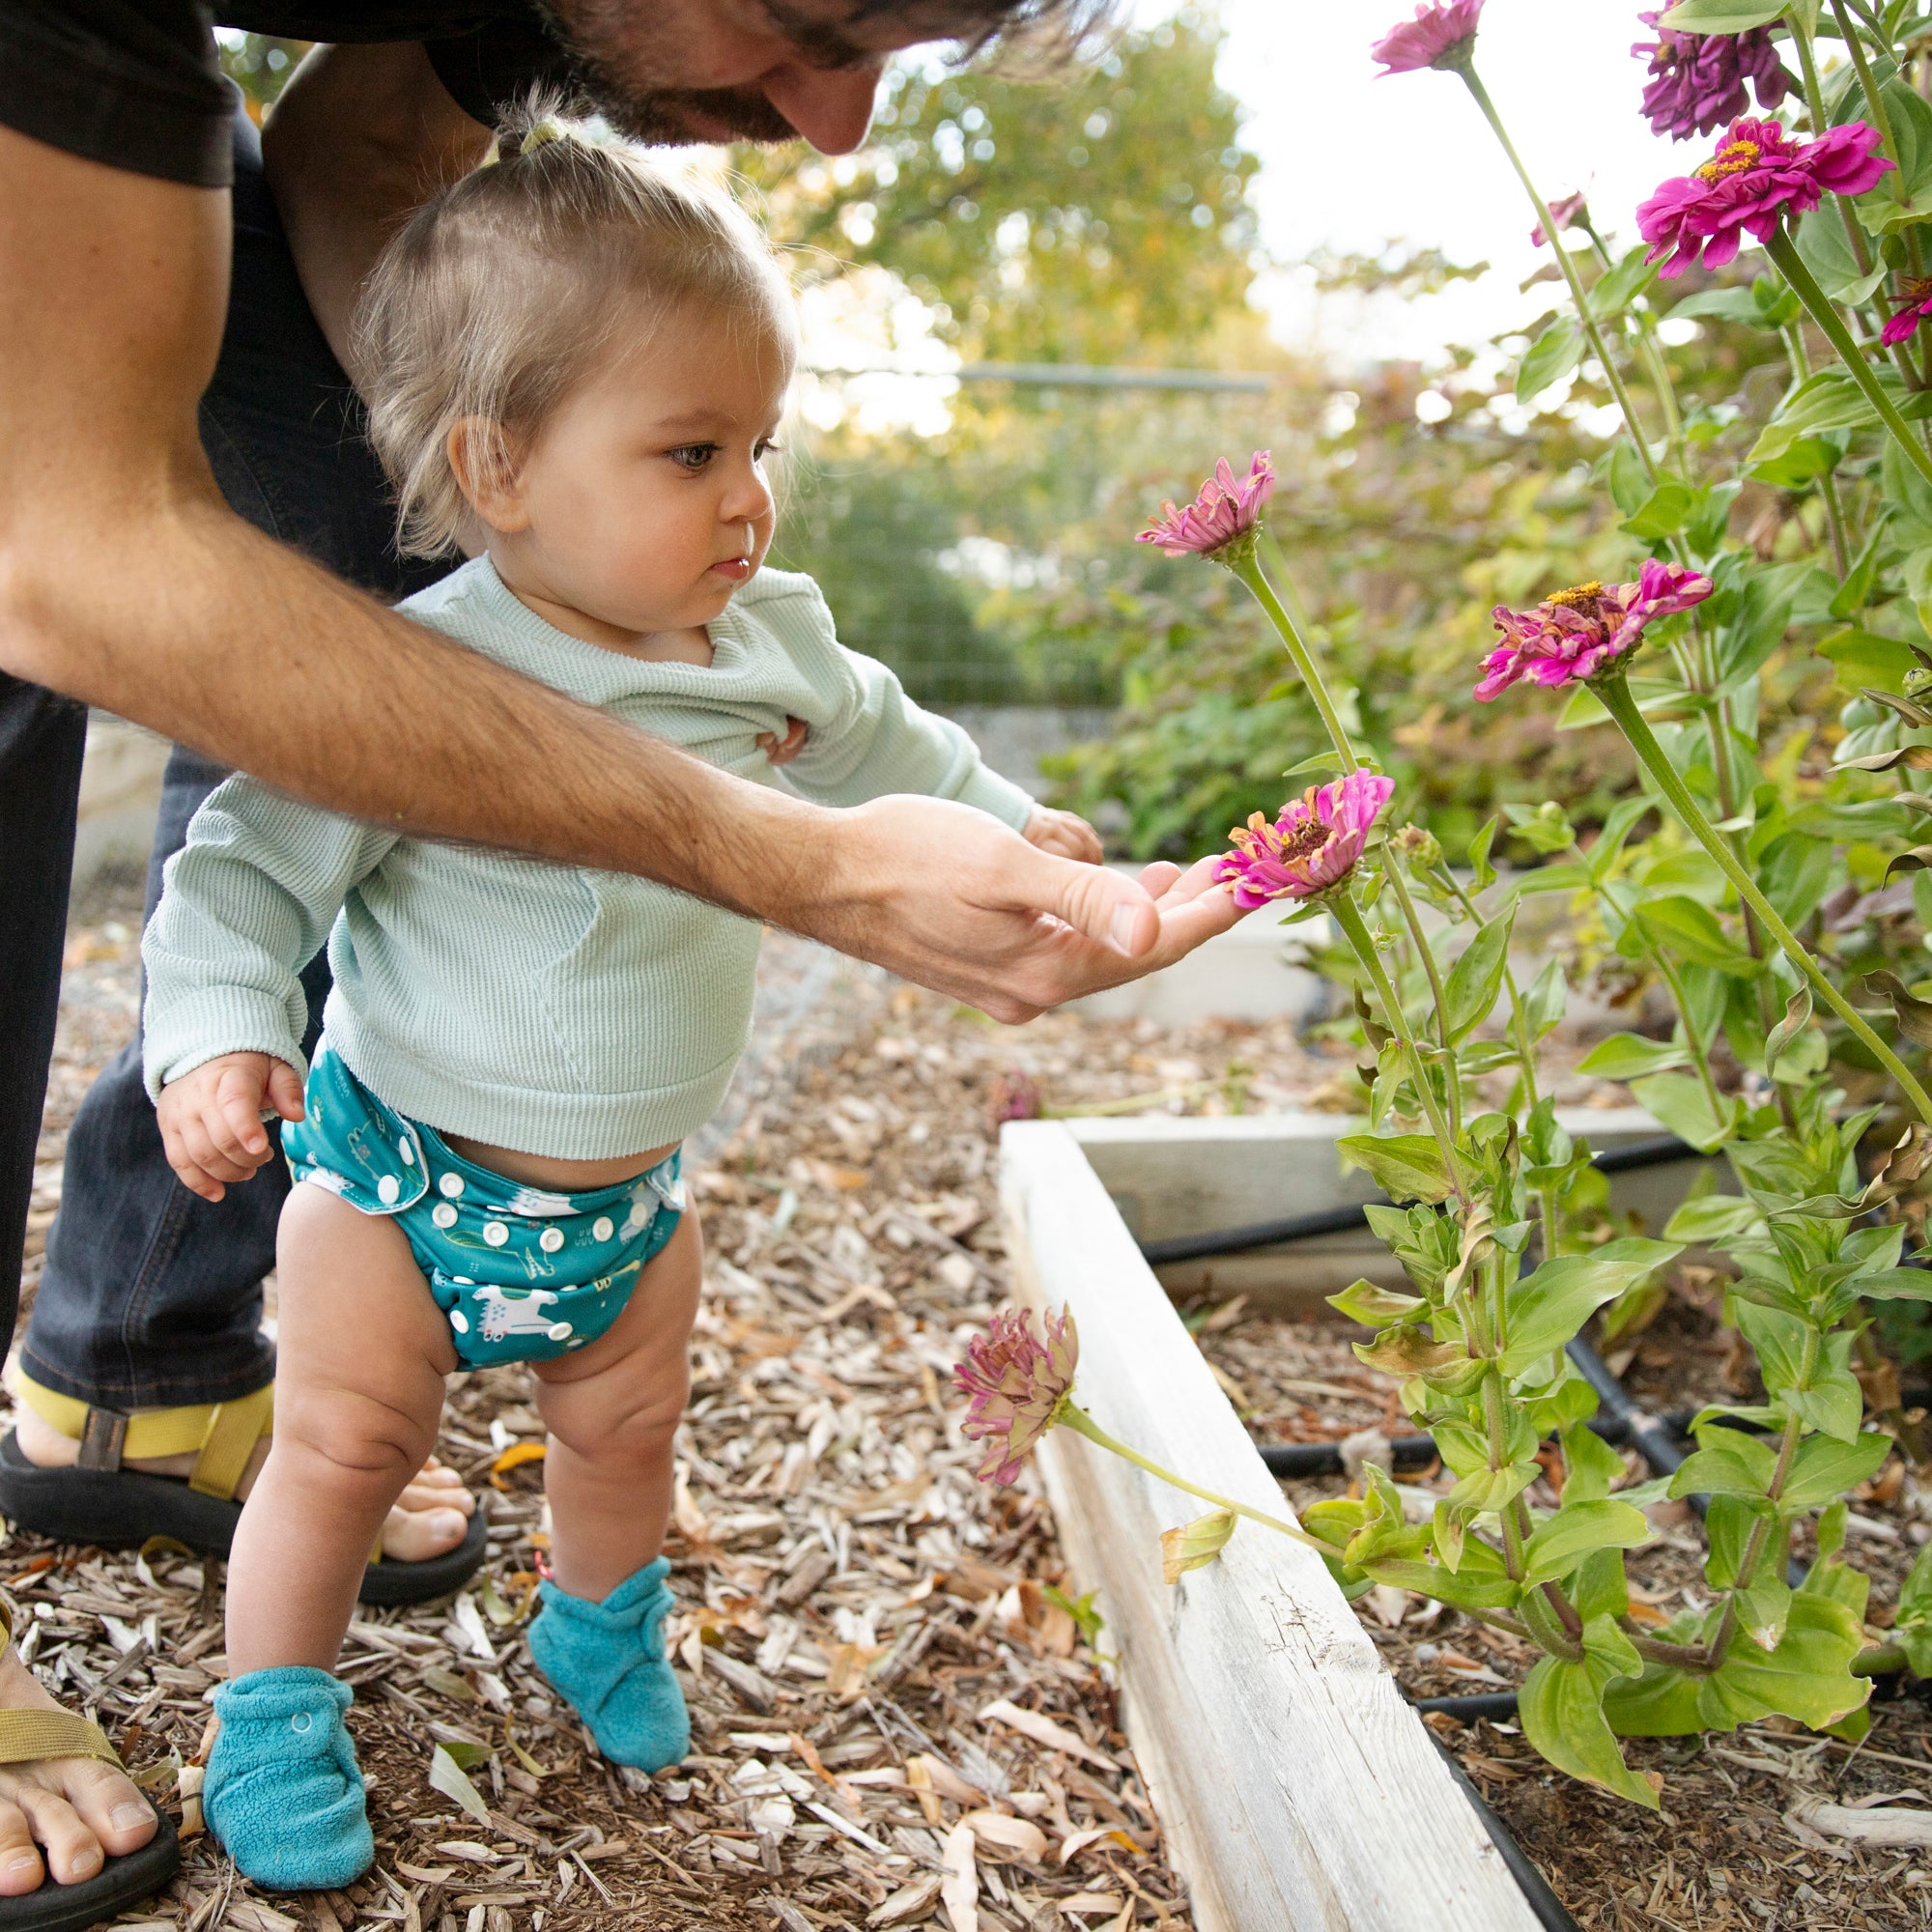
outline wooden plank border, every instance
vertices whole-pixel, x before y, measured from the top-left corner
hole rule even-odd
[[[1488,1835],[1319,1557],[1289,1540],[1244,1522],[1218,1560],[1170,1587],[1161,1580],[1159,1532],[1202,1514],[1206,1506],[1062,1429],[1046,1438],[1039,1460],[1078,1588],[1099,1590],[1107,1645],[1118,1657],[1127,1729],[1203,1932],[1532,1932],[1539,1925]],[[1002,1197],[1017,1292],[1029,1305],[1070,1308],[1081,1330],[1080,1401],[1113,1433],[1177,1472],[1257,1507],[1285,1514],[1283,1497],[1072,1134],[1058,1122],[1009,1123],[1002,1137]]]

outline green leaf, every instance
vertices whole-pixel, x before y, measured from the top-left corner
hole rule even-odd
[[[1587,684],[1578,684],[1573,690],[1556,721],[1556,730],[1578,729],[1610,722],[1610,714]]]
[[[1909,643],[1855,627],[1839,633],[1815,645],[1816,653],[1833,663],[1837,682],[1850,692],[1871,684],[1895,689],[1917,663]]]
[[[1601,320],[1610,319],[1625,310],[1635,298],[1652,287],[1657,278],[1657,268],[1645,260],[1649,250],[1640,242],[1629,250],[1615,266],[1604,272],[1588,292],[1588,302],[1593,315]]]
[[[1346,1162],[1366,1170],[1395,1201],[1417,1200],[1437,1204],[1454,1191],[1439,1145],[1429,1135],[1399,1135],[1395,1136],[1350,1136],[1336,1143]]]
[[[1653,1529],[1641,1512],[1625,1503],[1607,1498],[1571,1500],[1566,1499],[1557,1512],[1535,1530],[1525,1548],[1525,1568],[1521,1580],[1526,1587],[1566,1577],[1592,1550],[1605,1548],[1634,1548],[1650,1540]]]
[[[1882,971],[1866,975],[1866,980],[1889,999],[1896,1017],[1900,1038],[1916,1046],[1932,1046],[1932,1004],[1916,998],[1892,971]]]
[[[1364,1325],[1378,1329],[1411,1320],[1428,1306],[1422,1297],[1399,1293],[1383,1289],[1365,1279],[1359,1279],[1348,1289],[1327,1298],[1329,1305]]]
[[[1735,1130],[1737,1102],[1732,1096],[1720,1096],[1722,1113],[1714,1112],[1709,1093],[1701,1079],[1683,1073],[1662,1073],[1631,1082],[1633,1096],[1673,1133],[1701,1151],[1712,1152]]]
[[[1414,1591],[1463,1610],[1505,1608],[1517,1603],[1520,1588],[1505,1575],[1474,1570],[1470,1561],[1480,1545],[1473,1542],[1464,1545],[1463,1564],[1453,1572],[1438,1563],[1402,1558],[1374,1561],[1365,1567],[1376,1581]]]
[[[1882,1270],[1871,1275],[1859,1277],[1854,1284],[1859,1294],[1865,1298],[1884,1300],[1932,1300],[1932,1270],[1900,1266]]]
[[[1706,1683],[1704,1701],[1707,1718],[1729,1726],[1777,1713],[1821,1730],[1865,1705],[1871,1690],[1870,1680],[1852,1676],[1849,1665],[1864,1644],[1860,1619],[1842,1604],[1801,1591],[1792,1600],[1783,1637],[1768,1654],[1741,1630],[1719,1668]]]
[[[1568,987],[1562,961],[1552,958],[1546,965],[1522,998],[1524,1017],[1534,1041],[1542,1039],[1561,1022],[1567,1010]]]
[[[1355,1355],[1366,1365],[1405,1378],[1416,1376],[1458,1378],[1471,1361],[1461,1343],[1432,1341],[1420,1327],[1407,1325],[1381,1330],[1372,1343],[1353,1345]]]
[[[1508,1291],[1506,1298],[1508,1345],[1499,1358],[1505,1375],[1518,1376],[1571,1341],[1595,1310],[1674,1258],[1681,1251],[1675,1244],[1632,1237],[1610,1241],[1586,1256],[1562,1256],[1547,1261]]]
[[[1637,908],[1637,919],[1650,940],[1670,950],[1678,958],[1747,978],[1761,970],[1747,949],[1731,940],[1709,908],[1683,895],[1645,899]]]
[[[1641,1662],[1611,1619],[1605,1615],[1586,1626],[1586,1657],[1577,1663],[1547,1656],[1533,1668],[1520,1692],[1518,1714],[1524,1733],[1541,1755],[1563,1771],[1647,1808],[1658,1809],[1660,1783],[1630,1771],[1604,1711],[1605,1690],[1611,1681],[1640,1675]]]
[[[1239,1519],[1232,1509],[1217,1509],[1183,1525],[1164,1531],[1160,1537],[1164,1581],[1173,1585],[1186,1573],[1214,1561],[1233,1534]]]
[[[1781,457],[1804,439],[1831,436],[1843,437],[1874,425],[1878,417],[1862,389],[1845,370],[1834,366],[1809,376],[1788,394],[1747,456],[1747,468],[1753,470]]]
[[[1887,269],[1882,260],[1866,273],[1860,270],[1835,203],[1828,203],[1800,218],[1795,239],[1799,254],[1830,298],[1855,305],[1862,305],[1886,278]]]
[[[1615,1081],[1626,1081],[1684,1065],[1690,1059],[1689,1047],[1679,1042],[1652,1040],[1630,1033],[1615,1033],[1597,1044],[1575,1068],[1579,1073]]]
[[[1626,1474],[1623,1459],[1619,1452],[1580,1421],[1561,1430],[1561,1441],[1565,1478],[1562,1491],[1562,1506],[1607,1497],[1612,1485]]]
[[[1451,1044],[1463,1039],[1492,1011],[1500,992],[1516,905],[1514,900],[1501,914],[1482,923],[1455,964],[1444,986],[1442,1018],[1446,1037]]]
[[[1468,862],[1475,875],[1475,890],[1479,894],[1494,883],[1497,874],[1490,859],[1491,848],[1500,824],[1500,815],[1493,815],[1479,830],[1470,842],[1468,850]]]
[[[1654,541],[1673,534],[1682,528],[1692,509],[1693,494],[1690,486],[1679,479],[1665,476],[1636,511],[1620,526],[1624,531],[1645,541]]]
[[[1282,777],[1293,778],[1317,773],[1338,772],[1342,769],[1339,753],[1328,751],[1316,753],[1301,760],[1285,771]]]
[[[1552,318],[1522,356],[1516,379],[1516,394],[1519,401],[1526,403],[1575,370],[1582,358],[1586,338],[1575,317],[1565,312]]]
[[[1850,1444],[1820,1435],[1808,1437],[1799,1445],[1778,1506],[1782,1514],[1797,1515],[1827,1505],[1868,1478],[1882,1465],[1893,1445],[1891,1436],[1872,1432],[1859,1435]]]
[[[1751,0],[1684,0],[1660,16],[1659,24],[1673,31],[1705,35],[1737,35],[1777,19],[1786,12],[1790,0],[1776,0],[1776,4],[1751,4]]]
[[[1774,330],[1778,327],[1757,301],[1750,289],[1732,286],[1702,291],[1676,304],[1670,312],[1668,320],[1713,318]]]
[[[439,1744],[433,1749],[427,1780],[432,1787],[454,1801],[465,1811],[486,1826],[491,1823],[489,1807],[453,1755],[451,1747]]]
[[[1776,1453],[1768,1443],[1733,1429],[1712,1424],[1695,1431],[1699,1446],[1671,1476],[1668,1493],[1673,1499],[1694,1494],[1738,1495],[1767,1499],[1776,1464]]]
[[[1614,1731],[1621,1736],[1680,1736],[1698,1732],[1706,1728],[1699,1699],[1701,1679],[1672,1665],[1649,1664],[1639,1678],[1620,1680],[1607,1688],[1604,1703],[1605,1713]]]
[[[1666,1238],[1689,1245],[1720,1242],[1745,1232],[1761,1218],[1761,1210],[1747,1198],[1725,1194],[1712,1194],[1687,1200],[1674,1213],[1664,1229]]]

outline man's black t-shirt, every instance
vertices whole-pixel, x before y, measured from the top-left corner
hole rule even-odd
[[[564,79],[564,53],[528,0],[0,0],[0,124],[88,159],[191,185],[220,187],[231,184],[234,92],[219,71],[212,33],[215,24],[301,40],[346,43],[422,42],[442,83],[465,110],[488,125],[497,105],[536,83]]]

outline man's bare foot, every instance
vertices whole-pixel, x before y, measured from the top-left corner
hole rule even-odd
[[[430,1458],[390,1511],[382,1535],[384,1558],[406,1562],[422,1561],[454,1548],[463,1542],[476,1501],[456,1473]],[[17,1443],[26,1460],[40,1467],[66,1467],[77,1462],[79,1442],[62,1434],[36,1411],[22,1405],[15,1410],[14,1425]],[[185,1479],[192,1473],[193,1455],[157,1458],[128,1458],[124,1466],[145,1473]],[[270,1442],[265,1438],[256,1444],[235,1494],[244,1501],[267,1457]],[[7,1890],[4,1873],[0,1873],[0,1896]]]
[[[58,1884],[76,1884],[97,1876],[106,1856],[126,1856],[148,1842],[158,1829],[154,1811],[123,1771],[105,1762],[83,1758],[63,1758],[0,1766],[0,1897],[21,1894],[38,1889],[49,1871]],[[0,1662],[0,1709],[57,1710],[61,1708],[9,1646]]]

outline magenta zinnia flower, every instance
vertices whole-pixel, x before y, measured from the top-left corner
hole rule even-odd
[[[1009,1121],[1028,1121],[1039,1119],[1042,1109],[1042,1094],[1037,1082],[1025,1071],[1015,1069],[1002,1073],[996,1077],[988,1104],[988,1120],[991,1130],[996,1137],[1001,1125]]]
[[[1657,26],[1659,12],[1640,14],[1643,23],[1656,29],[1658,40],[1633,45],[1633,54],[1649,59],[1651,77],[1643,93],[1642,109],[1655,133],[1681,140],[1710,133],[1725,122],[1746,112],[1750,104],[1745,82],[1751,82],[1759,107],[1767,112],[1778,107],[1794,82],[1781,64],[1768,28],[1758,27],[1737,35],[1698,35]]]
[[[1792,141],[1776,122],[1740,117],[1714,157],[1690,176],[1666,182],[1636,211],[1639,232],[1650,246],[1646,259],[1652,263],[1667,256],[1660,272],[1668,279],[1702,260],[1707,268],[1719,268],[1738,254],[1741,230],[1765,242],[1787,213],[1794,218],[1816,208],[1826,190],[1855,196],[1869,191],[1894,163],[1878,153],[1880,134],[1862,122],[1833,128],[1816,141]]]
[[[1605,585],[1594,581],[1558,593],[1524,613],[1497,606],[1492,615],[1506,641],[1484,658],[1485,676],[1473,696],[1487,703],[1522,678],[1549,688],[1590,679],[1634,648],[1651,619],[1690,608],[1712,593],[1711,580],[1684,566],[1645,560],[1636,582]]]
[[[1388,74],[1429,69],[1451,69],[1466,64],[1477,31],[1484,0],[1438,0],[1438,4],[1418,4],[1414,19],[1401,23],[1372,46],[1371,53]]]
[[[1284,897],[1306,901],[1346,882],[1360,858],[1368,833],[1395,788],[1392,780],[1358,768],[1342,780],[1315,788],[1285,804],[1272,826],[1260,811],[1252,814],[1247,826],[1231,831],[1229,838],[1237,850],[1221,858],[1216,882],[1233,885],[1236,903],[1246,911]]]
[[[1072,1390],[1078,1356],[1078,1336],[1071,1314],[1042,1317],[1043,1342],[1034,1336],[1029,1312],[1001,1311],[993,1317],[986,1334],[969,1344],[966,1361],[954,1367],[954,1384],[971,1399],[961,1433],[986,1445],[977,1477],[998,1485],[1012,1485],[1035,1445],[1059,1419]]]
[[[1225,457],[1217,462],[1214,477],[1206,482],[1193,501],[1179,511],[1171,500],[1164,502],[1159,516],[1151,519],[1151,528],[1138,534],[1136,541],[1159,545],[1170,557],[1197,554],[1211,556],[1259,526],[1261,510],[1272,495],[1276,481],[1269,451],[1255,452],[1248,476],[1237,480]]]
[[[1898,295],[1900,305],[1882,327],[1882,342],[1888,346],[1893,346],[1911,337],[1917,330],[1920,322],[1932,314],[1932,277],[1907,278]]]

